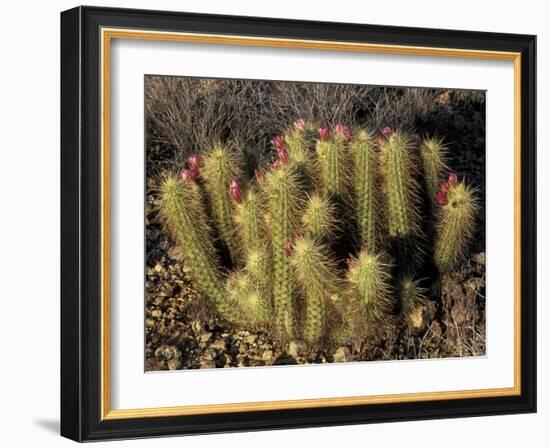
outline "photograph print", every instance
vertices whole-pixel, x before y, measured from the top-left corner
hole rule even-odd
[[[145,371],[203,369],[471,357],[486,356],[485,309],[485,91],[304,82],[198,78],[150,75],[144,76],[146,181],[145,202]]]

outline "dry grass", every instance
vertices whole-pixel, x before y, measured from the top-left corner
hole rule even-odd
[[[274,134],[285,129],[298,117],[317,123],[325,123],[333,126],[341,122],[351,126],[378,128],[385,126],[399,127],[404,130],[414,130],[438,104],[438,100],[446,91],[435,89],[377,87],[355,85],[238,80],[220,80],[158,76],[147,76],[145,82],[147,146],[162,145],[171,151],[176,164],[181,163],[189,154],[210,146],[217,141],[236,144],[255,161],[259,161],[271,150],[269,142]]]

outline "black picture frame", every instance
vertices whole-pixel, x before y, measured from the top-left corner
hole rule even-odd
[[[61,435],[80,441],[306,427],[536,412],[536,143],[536,36],[525,35],[321,22],[92,7],[78,7],[61,13],[61,374]],[[521,53],[521,261],[521,394],[512,396],[313,408],[106,420],[101,418],[101,258],[100,245],[101,229],[100,76],[100,31],[101,27],[156,30],[181,32],[345,42],[358,42],[407,46],[511,52]]]

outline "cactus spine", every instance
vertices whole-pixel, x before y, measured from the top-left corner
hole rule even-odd
[[[446,168],[446,149],[441,140],[436,138],[428,138],[423,141],[420,147],[420,155],[422,162],[426,191],[430,200],[435,200],[435,196],[437,192],[440,178],[442,173]]]
[[[391,265],[385,262],[382,255],[373,253],[364,248],[357,257],[352,257],[349,261],[348,279],[352,287],[353,294],[367,313],[367,315],[377,319],[381,318],[388,308],[390,303],[390,289],[389,282],[391,277],[390,272]]]
[[[200,190],[192,180],[180,180],[174,176],[169,176],[163,180],[160,190],[163,216],[174,238],[184,251],[193,276],[199,287],[214,303],[222,316],[231,321],[236,321],[238,317],[235,306],[227,298],[221,275],[218,268],[209,225],[202,203]]]
[[[360,242],[372,251],[376,251],[376,226],[377,222],[376,205],[376,153],[375,146],[369,135],[366,131],[360,131],[350,145],[354,165],[353,182],[355,192],[356,212],[356,218],[359,232]]]
[[[216,145],[204,158],[204,166],[201,172],[210,200],[212,209],[212,213],[220,234],[221,238],[229,250],[233,264],[238,260],[239,254],[237,240],[233,218],[233,205],[229,190],[232,180],[240,177],[241,171],[237,156],[221,145]]]
[[[292,337],[294,330],[293,280],[288,253],[288,245],[292,238],[297,216],[297,199],[298,185],[296,171],[290,165],[284,165],[267,173],[265,180],[265,188],[269,203],[272,247],[273,277],[273,299],[275,315],[275,326],[278,334],[283,338]]]
[[[409,237],[418,232],[418,212],[416,206],[418,195],[418,188],[413,174],[413,162],[408,149],[408,141],[402,133],[395,132],[382,142],[380,155],[381,161],[381,169],[384,179],[384,192],[386,197],[388,222],[388,230],[391,237]]]
[[[459,260],[463,257],[468,244],[472,238],[477,210],[477,203],[472,190],[462,182],[457,181],[456,176],[452,172],[448,182],[441,183],[441,191],[436,195],[441,208],[437,228],[437,238],[434,251],[434,257],[437,267],[442,271],[447,271],[453,268]]]

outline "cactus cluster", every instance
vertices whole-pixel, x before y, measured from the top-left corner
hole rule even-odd
[[[281,344],[300,338],[312,348],[335,341],[348,343],[358,327],[375,327],[391,316],[407,315],[428,294],[430,278],[423,277],[422,265],[430,264],[442,273],[454,269],[466,254],[474,231],[477,209],[475,190],[447,169],[446,148],[439,139],[419,137],[386,127],[376,131],[349,128],[343,125],[317,127],[298,118],[291,127],[272,140],[275,157],[270,166],[259,166],[252,177],[246,177],[241,151],[219,144],[189,158],[179,174],[167,174],[160,182],[161,211],[167,227],[182,250],[197,287],[208,297],[223,318],[238,326],[269,330]],[[426,241],[422,231],[427,228],[435,229],[433,249]]]

